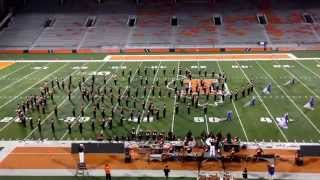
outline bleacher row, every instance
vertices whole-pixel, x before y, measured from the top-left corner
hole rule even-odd
[[[128,26],[128,19],[131,14],[125,13],[94,13],[82,12],[66,13],[62,12],[56,13],[24,13],[18,14],[12,18],[7,27],[0,31],[0,52],[29,53],[76,53],[109,52],[167,52],[228,51],[256,51],[277,50],[281,51],[294,50],[320,50],[320,9],[296,10],[259,10],[249,7],[234,7],[223,13],[212,13],[206,9],[202,11],[192,6],[185,6],[185,12],[161,6],[156,9],[138,9],[135,13],[136,21],[133,27]],[[222,25],[214,25],[212,16],[217,14],[221,17]],[[312,15],[314,23],[306,23],[304,17],[305,12]],[[267,24],[260,24],[256,15],[260,13],[265,17]],[[172,26],[169,22],[174,15],[178,18],[178,26]],[[90,18],[94,19],[94,25],[87,28],[87,23]],[[48,19],[53,20],[51,26],[44,27]],[[267,46],[259,45],[259,42],[266,42]]]

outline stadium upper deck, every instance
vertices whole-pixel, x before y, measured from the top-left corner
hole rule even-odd
[[[99,5],[93,1],[80,0],[76,2],[71,0],[65,1],[63,6],[59,6],[55,1],[49,1],[31,0],[26,6],[10,19],[8,26],[0,31],[0,49],[22,49],[26,50],[49,49],[94,49],[98,51],[102,49],[111,48],[123,49],[130,48],[183,48],[194,47],[217,48],[239,47],[252,48],[266,48],[258,42],[266,42],[268,48],[316,49],[320,47],[320,4],[316,2],[305,3],[305,1],[297,1],[273,2],[263,8],[251,2],[235,0],[224,2],[219,1],[214,5],[209,6],[207,1],[180,1],[174,6],[162,1],[146,1],[140,6],[136,6],[134,2],[120,1],[106,1]],[[178,26],[172,26],[171,22],[173,16],[177,16]],[[132,27],[128,26],[130,17],[134,17],[136,21]],[[266,21],[265,25],[260,23],[259,15]],[[306,23],[309,16],[314,23]],[[220,18],[221,25],[215,25],[214,21],[218,22]],[[50,22],[49,27],[45,27],[46,22]],[[87,27],[88,23],[92,26]]]

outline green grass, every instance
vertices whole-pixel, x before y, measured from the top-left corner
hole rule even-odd
[[[3,179],[10,180],[105,180],[105,177],[76,177],[68,176],[70,177],[62,176],[51,177],[37,176],[3,176],[1,177],[0,175],[0,179],[5,178]],[[166,178],[154,177],[112,177],[113,180],[163,180]],[[192,180],[197,178],[192,178],[182,177],[180,178],[169,178],[169,180]]]
[[[73,67],[82,65],[89,68],[82,71],[90,84],[91,78],[88,74],[94,71],[107,71],[118,76],[118,86],[114,87],[113,80],[108,81],[107,87],[113,87],[113,96],[118,97],[118,87],[122,88],[122,94],[128,85],[127,75],[131,69],[133,76],[140,65],[142,79],[145,78],[143,69],[148,68],[149,85],[146,85],[147,95],[151,92],[151,85],[154,78],[160,80],[160,87],[156,87],[155,96],[143,97],[143,89],[140,85],[140,78],[136,73],[130,85],[131,95],[135,93],[135,88],[140,87],[139,97],[137,101],[137,107],[133,110],[142,112],[141,104],[144,100],[152,103],[160,109],[160,119],[153,122],[139,124],[125,121],[124,126],[119,125],[120,112],[118,107],[113,120],[113,128],[105,131],[106,136],[125,135],[132,129],[155,130],[167,132],[173,127],[174,133],[180,137],[184,136],[189,129],[195,136],[199,136],[201,132],[209,130],[215,132],[230,133],[234,136],[238,136],[241,140],[246,141],[246,135],[249,141],[260,140],[271,141],[299,141],[314,142],[319,140],[320,116],[319,106],[313,111],[304,109],[303,106],[311,96],[320,95],[320,61],[302,61],[298,63],[294,61],[257,61],[239,62],[239,64],[249,68],[232,68],[237,62],[180,62],[180,66],[183,75],[186,68],[191,70],[194,78],[204,78],[204,69],[200,77],[198,77],[198,68],[191,68],[191,66],[205,66],[210,79],[212,72],[224,71],[229,78],[227,86],[231,89],[240,89],[248,84],[248,79],[254,79],[256,83],[256,94],[258,102],[255,107],[243,107],[250,100],[252,95],[230,103],[228,99],[224,104],[217,106],[209,106],[207,117],[225,117],[227,111],[232,110],[234,115],[232,121],[216,123],[197,123],[193,121],[194,117],[204,116],[202,108],[191,107],[191,115],[187,114],[186,104],[179,102],[179,113],[175,115],[173,109],[175,101],[172,93],[171,97],[166,96],[169,90],[163,85],[164,79],[175,79],[178,74],[172,74],[172,68],[178,69],[179,61],[176,62],[130,62],[97,62],[79,63],[75,62],[65,63],[39,63],[35,62],[25,63],[18,63],[0,71],[0,119],[8,116],[14,117],[17,104],[31,94],[39,94],[40,83],[47,81],[66,78],[73,72],[73,90],[72,98],[78,114],[81,104],[88,107],[84,110],[86,116],[92,117],[92,104],[82,100],[77,85],[82,76],[81,72],[73,69]],[[50,139],[94,139],[96,135],[101,129],[98,121],[101,119],[101,113],[97,111],[96,132],[91,131],[90,122],[84,123],[84,134],[79,133],[78,124],[74,124],[71,136],[67,132],[66,124],[62,121],[56,120],[56,137],[52,134],[50,126],[51,119],[55,119],[53,112],[53,103],[49,100],[49,107],[45,115],[34,112],[27,114],[33,117],[35,128],[37,119],[40,118],[44,123],[42,127],[42,137],[37,130],[32,130],[27,122],[27,128],[22,127],[19,123],[12,122],[6,123],[0,123],[0,138],[5,139],[37,139],[41,138]],[[72,105],[67,98],[67,91],[57,90],[55,97],[55,102],[59,107],[59,118],[72,116]],[[294,122],[289,123],[289,129],[281,129],[274,123],[266,123],[260,122],[260,117],[282,117],[287,111]],[[108,94],[104,105],[107,116],[111,115],[110,93]],[[271,95],[263,95],[262,90],[270,81],[273,86]],[[166,77],[161,69],[154,75],[151,67],[160,65],[166,67]],[[293,77],[297,76],[297,82],[293,87],[282,85]],[[122,102],[125,114],[125,118],[129,117],[129,110],[133,107],[132,103],[126,108],[124,99]],[[126,66],[125,75],[122,77],[122,70],[111,68],[119,65]],[[162,117],[162,105],[166,104],[167,109],[166,118]],[[96,76],[96,82],[102,87],[103,80],[102,76]],[[290,65],[290,68],[273,68],[276,64]],[[37,66],[48,66],[46,70],[33,70]],[[201,94],[199,103],[206,103],[206,97]],[[158,97],[158,91],[161,87],[163,97]],[[209,104],[213,104],[213,97],[209,97]],[[178,88],[181,88],[178,80],[177,82]],[[117,102],[116,97],[113,102]],[[108,75],[107,79],[112,76]],[[239,115],[237,116],[236,109]]]

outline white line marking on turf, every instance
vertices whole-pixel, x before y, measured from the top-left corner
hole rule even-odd
[[[145,107],[143,107],[143,109],[141,117],[142,120],[139,122],[143,122],[144,115],[145,109],[146,105],[147,106],[149,99],[152,89],[152,87],[149,91],[148,95],[146,100]],[[153,80],[152,85],[153,86],[158,75],[159,69],[160,69],[161,61],[160,61],[155,75]],[[139,123],[136,130],[136,134],[138,133],[140,126],[140,125]]]
[[[49,74],[34,84],[30,87],[25,90],[10,100],[6,103],[1,106],[0,105],[0,109],[2,108],[13,101],[14,100],[19,97],[23,94],[31,89],[35,86],[39,84],[41,82],[48,78],[53,74],[54,74],[59,71],[67,65],[66,63],[65,65],[61,66],[53,72]],[[9,122],[4,126],[0,129],[0,133],[1,132],[11,124],[14,122],[13,120]]]
[[[311,93],[316,97],[319,98],[319,95],[312,90],[296,76],[288,70],[285,68],[281,68],[283,69],[294,78],[300,83]]]
[[[276,122],[274,117],[271,113],[269,109],[264,102],[260,95],[256,90],[254,87],[254,91],[257,96],[264,107],[273,121],[276,126],[280,132],[282,136],[285,140],[287,143],[288,141],[288,140],[286,136],[282,130],[279,126],[277,122]],[[247,80],[249,83],[250,81],[250,80],[242,68],[238,68],[240,69]],[[240,65],[238,61],[237,60],[237,64]]]
[[[41,125],[45,123],[49,118],[50,117],[54,114],[54,111],[51,111],[46,117],[45,119],[41,121]],[[29,138],[38,128],[39,127],[35,127],[24,139],[25,140]],[[59,109],[68,99],[69,98],[65,98],[57,107]],[[80,70],[76,70],[74,71],[68,76],[63,80],[65,80],[71,75],[72,75]],[[72,91],[71,95],[72,95],[79,89],[78,87]],[[101,66],[98,67],[102,67],[104,64],[103,62]],[[87,77],[86,82],[90,77],[89,75],[88,78]]]
[[[66,63],[68,64],[65,64],[61,66],[57,69],[43,78],[38,81],[28,88],[23,91],[13,98],[7,102],[0,106],[0,110],[1,109],[13,101],[18,97],[19,97],[24,94],[24,93],[28,91],[37,85],[51,76],[62,69],[70,63]]]
[[[114,74],[117,74],[120,69],[118,68],[115,73],[110,74],[110,78],[107,80],[105,85],[100,88],[100,90],[106,85],[107,85],[112,78]],[[65,130],[65,132],[61,137],[60,139],[59,137],[59,140],[63,140],[68,133],[68,130]],[[92,101],[91,101],[85,106],[84,111],[84,113],[87,109],[92,103]],[[78,122],[76,121],[75,121],[71,124],[71,128]],[[103,65],[100,69],[99,67],[99,70],[97,69],[96,71],[99,71],[103,66],[107,63],[103,63]],[[121,66],[125,63],[123,62],[122,62]]]
[[[307,70],[317,77],[320,78],[320,75],[311,70],[310,68],[306,66],[302,63],[297,60],[294,61],[297,63],[305,69]]]
[[[32,72],[27,74],[28,75],[25,75],[21,78],[17,78],[17,80],[16,80],[4,87],[0,89],[0,93],[1,92],[7,89],[20,82],[26,79],[28,79],[28,77],[33,75],[33,74],[38,72],[42,70],[36,70]],[[46,65],[48,65],[47,63]]]
[[[173,107],[173,113],[172,118],[171,131],[173,134],[174,128],[175,114],[175,109],[177,97],[175,92],[175,95]],[[180,61],[179,60],[178,65],[176,79],[177,80],[178,80],[179,70],[180,65]]]
[[[140,62],[139,66],[138,67],[133,75],[132,79],[130,80],[130,84],[131,84],[135,77],[139,69],[143,63],[144,62]],[[125,89],[122,94],[121,93],[120,99],[122,99],[126,92],[129,87],[129,85],[127,85]],[[119,104],[115,104],[117,105],[114,107],[114,110],[116,110]]]
[[[4,79],[13,74],[29,66],[30,65],[32,65],[30,64],[32,63],[28,64],[21,67],[5,75],[1,77],[0,76],[0,80]]]
[[[239,120],[241,127],[246,139],[246,141],[249,141],[247,134],[241,119],[237,109],[235,105],[234,101],[232,101],[233,106],[235,110],[237,116]],[[220,72],[221,74],[222,72],[222,70],[218,61],[217,62],[218,68]],[[226,83],[225,85],[226,87],[224,88],[228,89],[228,87]]]
[[[294,54],[290,53],[287,54],[290,58],[294,59],[298,59]]]
[[[319,129],[313,122],[297,105],[289,95],[288,97],[288,95],[282,88],[273,78],[257,61],[256,63],[272,81],[276,84],[277,84],[277,88],[278,86],[280,90],[287,96],[289,100],[296,108],[308,121],[319,134],[320,134],[320,130]]]
[[[205,117],[206,129],[207,134],[209,134],[209,129],[208,124],[207,115],[205,113]]]

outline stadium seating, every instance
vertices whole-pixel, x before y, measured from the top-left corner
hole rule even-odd
[[[158,49],[152,52],[163,52],[164,48],[166,53],[171,47],[179,51],[190,51],[190,48],[195,48],[194,51],[201,51],[198,49],[222,48],[227,51],[234,50],[244,50],[248,48],[259,51],[263,50],[308,49],[318,49],[320,45],[320,25],[316,23],[320,21],[320,10],[315,8],[302,9],[296,4],[284,3],[263,9],[248,3],[238,3],[236,7],[231,3],[219,3],[214,7],[210,7],[204,2],[185,1],[175,8],[159,1],[136,8],[131,4],[124,5],[119,2],[113,2],[103,3],[100,8],[94,4],[95,2],[86,3],[82,0],[77,4],[66,3],[65,7],[53,6],[54,13],[31,13],[33,6],[47,8],[48,5],[33,0],[28,11],[19,13],[12,18],[7,28],[0,31],[0,49],[22,50],[29,49],[31,53],[39,52],[44,53],[51,49],[54,53],[63,52],[119,52],[122,48],[124,53],[136,49]],[[135,17],[136,21],[132,28],[128,26],[129,17]],[[305,14],[310,15],[315,23],[305,23]],[[95,18],[95,23],[90,27],[86,27],[88,18]],[[177,17],[178,26],[171,26],[171,17]],[[214,25],[214,17],[220,17],[221,25]],[[50,27],[44,27],[49,18],[54,21]],[[266,25],[260,24],[257,15],[264,18]],[[267,42],[267,48],[260,46],[258,42]],[[284,10],[281,8],[289,4],[290,6]]]

